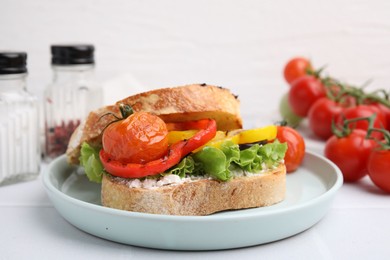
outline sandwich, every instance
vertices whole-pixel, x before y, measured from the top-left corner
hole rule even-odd
[[[119,101],[115,104],[92,111],[73,133],[66,152],[68,163],[82,166],[90,180],[101,184],[101,202],[103,206],[123,210],[153,214],[202,216],[224,211],[268,206],[284,201],[286,190],[286,170],[283,159],[288,146],[276,139],[277,127],[273,125],[244,130],[240,110],[240,102],[238,97],[225,88],[202,84],[195,84],[170,88],[157,89],[131,96]]]

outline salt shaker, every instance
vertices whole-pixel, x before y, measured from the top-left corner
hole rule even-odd
[[[24,52],[0,52],[0,150],[0,185],[2,185],[34,179],[38,176],[40,168],[40,161],[41,155],[40,150],[39,127],[39,110],[38,101],[36,97],[28,92],[26,88],[27,66],[26,67],[27,54]]]
[[[52,82],[47,88],[44,95],[45,125],[45,148],[44,157],[47,162],[66,152],[67,147],[71,136],[75,129],[87,115],[90,111],[102,106],[102,88],[95,82],[94,65],[94,46],[89,44],[79,44],[77,45],[52,45],[51,48],[52,60],[51,60],[53,76]]]

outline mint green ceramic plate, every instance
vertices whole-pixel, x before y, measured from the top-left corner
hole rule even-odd
[[[222,212],[208,216],[176,216],[158,215],[130,212],[103,207],[100,203],[100,186],[89,182],[84,174],[78,172],[77,168],[68,165],[64,156],[58,158],[51,163],[43,177],[44,186],[53,204],[60,214],[69,222],[78,228],[93,235],[109,240],[136,246],[164,249],[179,250],[211,250],[237,248],[262,244],[290,237],[311,227],[323,218],[330,208],[332,200],[342,184],[342,174],[334,164],[321,156],[308,152],[299,170],[287,176],[287,191],[286,198],[283,202],[269,207]]]

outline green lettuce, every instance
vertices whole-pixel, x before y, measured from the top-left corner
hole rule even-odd
[[[182,178],[183,178],[188,174],[192,174],[190,173],[194,172],[195,164],[193,158],[190,156],[186,156],[188,157],[184,157],[180,162],[180,163],[174,166],[166,172],[161,175],[172,174],[174,174],[179,176]]]
[[[260,146],[261,145],[256,144],[247,149],[240,151],[240,159],[238,163],[236,162],[239,167],[246,171],[251,172],[257,172],[261,170],[265,167],[269,167],[276,166],[284,157],[287,150],[287,143],[280,143],[277,139],[272,143],[268,143],[264,145]]]
[[[198,165],[196,171],[200,172],[203,174],[208,174],[216,179],[224,181],[230,180],[232,177],[231,171],[238,168],[252,173],[259,172],[265,167],[269,167],[276,166],[284,157],[287,147],[287,143],[280,143],[277,139],[275,142],[266,144],[261,146],[256,144],[247,149],[240,151],[239,146],[229,141],[222,144],[220,148],[210,147],[205,147],[200,151],[192,155],[194,160]]]
[[[99,155],[100,148],[95,148],[89,145],[88,143],[84,142],[81,147],[81,155],[79,159],[80,161],[80,165],[84,167],[85,172],[89,180],[93,182],[100,183],[101,183],[104,170],[103,166],[100,160]]]
[[[238,163],[237,161],[237,165],[244,170],[250,172],[257,172],[261,170],[262,170],[262,165],[263,159],[261,155],[259,155],[260,146],[256,144],[244,150],[240,151],[240,159]]]
[[[281,143],[276,139],[273,143],[269,143],[259,148],[258,153],[262,158],[264,163],[269,167],[275,166],[276,163],[281,161],[284,157],[287,150],[287,143]]]
[[[206,146],[200,151],[192,155],[194,161],[198,163],[198,172],[211,175],[213,178],[225,181],[229,180],[232,177],[229,168],[228,158],[223,151],[217,148],[211,147]]]
[[[230,141],[225,141],[227,142],[222,143],[220,148],[223,152],[225,155],[227,160],[226,162],[228,168],[234,161],[234,163],[238,163],[240,160],[240,151],[239,146]]]

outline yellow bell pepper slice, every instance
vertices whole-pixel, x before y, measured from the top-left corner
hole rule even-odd
[[[238,144],[239,138],[239,136],[237,135],[232,135],[228,136],[227,133],[228,132],[221,131],[217,131],[216,136],[211,140],[209,142],[193,151],[194,153],[200,151],[203,147],[207,146],[211,147],[220,148],[220,147],[223,142],[230,141],[234,143],[234,144]]]
[[[246,130],[244,130],[238,133],[239,137],[239,144],[251,143],[258,142],[264,140],[273,140],[276,138],[277,134],[277,126],[273,125],[269,125],[264,127]]]
[[[230,141],[236,144],[241,144],[258,142],[264,140],[275,140],[277,133],[277,127],[274,125],[270,125],[264,127],[246,130],[235,130],[227,132],[221,131],[217,131],[216,136],[205,145],[195,150],[194,152],[200,151],[203,147],[208,146],[219,148],[223,142]],[[185,139],[189,139],[199,131],[197,130],[186,130],[184,131],[169,131],[168,136],[168,141],[169,145]]]
[[[169,131],[168,134],[168,144],[170,145],[182,140],[188,139],[195,135],[198,131],[199,130],[187,130],[183,131]]]

